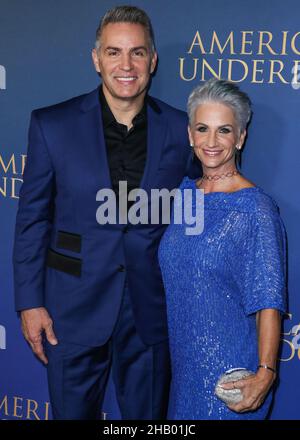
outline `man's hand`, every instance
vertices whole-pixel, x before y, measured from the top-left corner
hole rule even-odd
[[[53,323],[47,311],[44,307],[22,310],[21,313],[21,319],[22,331],[25,338],[30,345],[32,350],[35,354],[44,364],[48,364],[48,360],[45,355],[43,347],[42,338],[44,331],[48,342],[52,345],[57,345],[58,343],[52,327]]]

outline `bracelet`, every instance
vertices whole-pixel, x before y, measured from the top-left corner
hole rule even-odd
[[[276,374],[276,370],[272,368],[265,364],[260,364],[262,365],[258,365],[258,368],[262,368],[267,369],[271,371]]]

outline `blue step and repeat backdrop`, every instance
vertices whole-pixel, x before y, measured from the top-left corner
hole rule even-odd
[[[159,66],[151,87],[151,94],[181,109],[185,109],[187,98],[192,88],[213,76],[234,80],[252,97],[254,114],[243,156],[242,169],[245,175],[272,195],[280,207],[288,234],[289,268],[289,312],[284,322],[280,360],[280,379],[271,419],[300,419],[300,303],[299,292],[300,278],[299,235],[300,209],[299,183],[300,161],[300,0],[209,0],[136,0],[135,4],[145,9],[153,21],[159,58]],[[12,269],[11,261],[14,225],[19,193],[26,158],[28,122],[32,109],[49,105],[89,91],[98,85],[99,79],[94,70],[90,54],[99,20],[106,10],[116,5],[114,1],[106,0],[0,0],[0,419],[51,419],[45,369],[34,357],[22,337],[18,319],[14,311]],[[114,419],[120,418],[111,381],[103,410],[103,418]]]

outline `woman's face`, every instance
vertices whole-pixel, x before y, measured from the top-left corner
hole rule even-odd
[[[194,152],[203,165],[204,169],[213,169],[221,171],[231,168],[235,165],[235,154],[237,146],[240,148],[243,144],[246,133],[245,129],[240,135],[238,124],[231,108],[221,103],[215,102],[207,102],[199,106],[194,113],[194,119],[191,125],[188,129],[190,141],[194,148]]]

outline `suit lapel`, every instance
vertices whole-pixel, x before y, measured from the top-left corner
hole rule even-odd
[[[91,169],[90,171],[94,173],[99,181],[99,188],[112,188],[109,168],[108,164],[106,147],[103,128],[101,108],[99,101],[99,89],[97,89],[88,94],[84,99],[81,106],[81,116],[80,120],[81,126],[80,130],[85,133],[84,134],[85,143],[83,152],[90,165]]]
[[[91,167],[90,171],[96,174],[99,184],[99,188],[112,188],[109,166],[108,165],[106,146],[104,136],[102,120],[101,107],[99,103],[99,88],[86,95],[82,102],[81,107],[80,127],[78,127],[81,133],[80,137],[84,139],[84,147],[83,154]],[[147,121],[148,125],[147,132],[147,157],[144,171],[140,187],[146,190],[151,190],[153,183],[153,178],[159,166],[161,154],[165,144],[165,140],[167,129],[161,109],[151,97],[147,97]]]
[[[140,187],[146,190],[146,191],[151,190],[153,183],[153,178],[159,166],[160,158],[165,143],[166,131],[167,131],[165,122],[161,110],[156,103],[151,97],[148,97],[147,114],[148,121],[147,136],[147,156],[145,168],[143,176]]]

